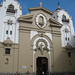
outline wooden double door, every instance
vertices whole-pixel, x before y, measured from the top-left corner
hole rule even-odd
[[[36,61],[37,73],[36,71],[37,75],[47,75],[48,71],[48,59],[45,57],[38,57],[36,60]]]

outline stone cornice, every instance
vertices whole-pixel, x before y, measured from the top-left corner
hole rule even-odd
[[[61,28],[62,26],[62,24],[58,22],[51,18],[49,19],[50,23],[50,26],[57,27]]]
[[[29,14],[25,14],[27,15],[21,15],[20,18],[23,18],[28,19],[33,17],[33,15]]]
[[[50,34],[51,30],[51,29],[46,30],[48,29],[41,29],[33,27],[35,28],[32,27],[22,26],[21,26],[20,25],[19,30],[24,31],[31,31],[32,30],[33,31],[42,32],[46,33],[44,32],[49,32]]]
[[[38,10],[42,10],[52,15],[54,15],[52,14],[54,13],[49,10],[43,7],[35,7],[27,9],[30,11]]]
[[[28,23],[32,23],[33,22],[32,17],[33,19],[33,15],[29,14],[21,16],[18,18],[18,21],[27,22]]]

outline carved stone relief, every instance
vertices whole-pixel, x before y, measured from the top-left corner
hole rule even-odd
[[[42,56],[45,50],[48,52],[50,51],[48,48],[47,42],[43,39],[39,39],[36,43],[36,47],[35,51],[38,51],[38,49],[41,53]]]

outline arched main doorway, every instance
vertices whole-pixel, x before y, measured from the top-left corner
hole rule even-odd
[[[46,75],[48,71],[48,59],[45,57],[39,57],[36,59],[36,63],[37,73],[36,71],[37,75]]]
[[[47,72],[48,71],[48,72],[51,72],[51,63],[53,59],[53,56],[51,57],[52,54],[51,54],[53,49],[53,45],[51,39],[46,35],[44,33],[42,34],[42,33],[38,34],[33,37],[31,41],[31,45],[33,50],[33,72],[36,72],[37,73],[37,75],[40,75],[41,74],[42,75],[42,73],[44,73],[46,71]],[[40,71],[40,69],[39,68],[42,68],[40,66],[38,66],[38,63],[40,63],[42,66],[44,70],[44,72],[42,70]],[[42,62],[41,61],[43,60],[44,57],[46,61],[46,64],[42,64]],[[46,65],[47,69],[45,70],[44,66],[45,67],[45,65]],[[43,36],[41,37],[41,35]],[[51,51],[50,51],[51,50]],[[51,59],[52,58],[52,59]]]

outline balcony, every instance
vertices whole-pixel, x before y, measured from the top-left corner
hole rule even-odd
[[[66,22],[69,23],[69,19],[62,19],[62,22]]]
[[[13,10],[7,9],[7,12],[14,13],[15,13],[15,10]]]

